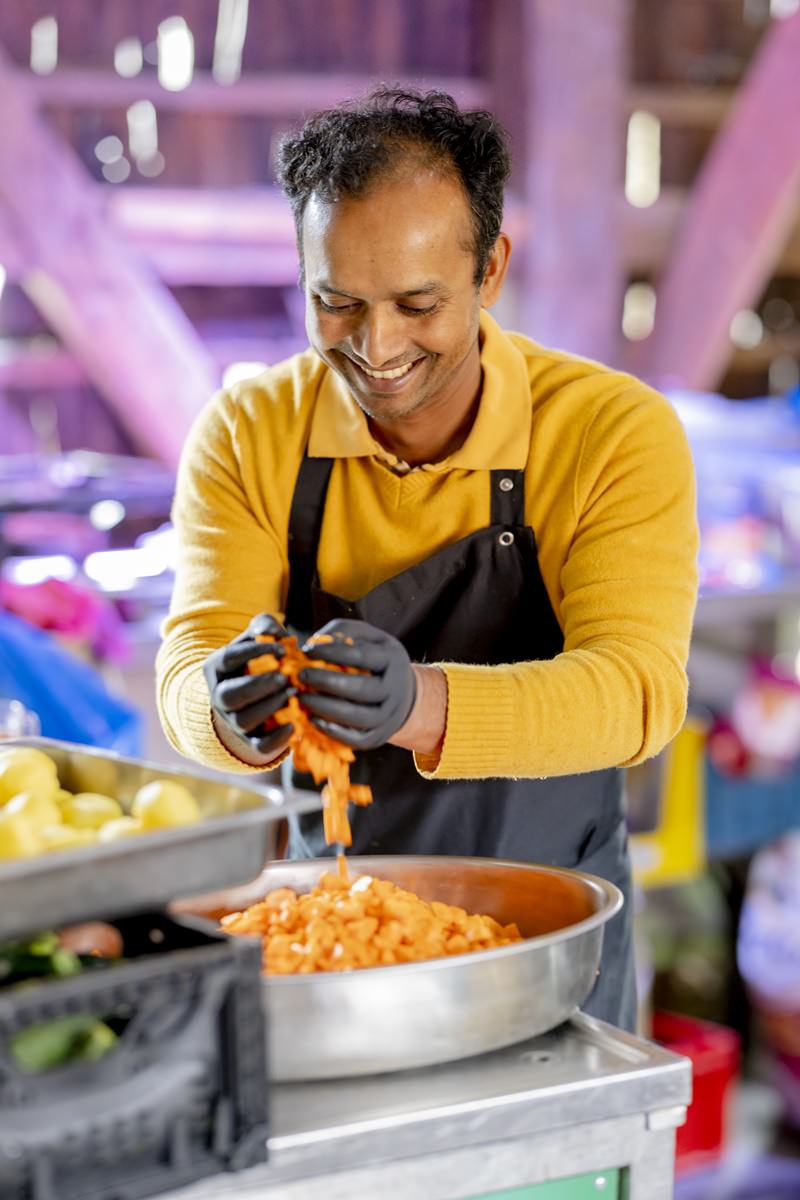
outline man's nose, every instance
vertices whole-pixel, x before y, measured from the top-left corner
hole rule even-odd
[[[405,340],[402,333],[401,322],[391,312],[373,310],[363,316],[358,328],[352,335],[352,347],[367,366],[378,370],[402,356]]]

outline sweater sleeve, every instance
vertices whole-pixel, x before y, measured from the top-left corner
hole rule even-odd
[[[253,483],[245,484],[246,463],[254,454],[248,429],[241,430],[242,416],[228,393],[219,393],[196,419],[186,443],[179,468],[172,514],[178,541],[176,579],[169,614],[162,627],[162,641],[156,661],[157,701],[162,725],[169,742],[180,752],[207,765],[227,771],[258,772],[265,769],[251,767],[234,757],[220,742],[212,725],[208,691],[201,668],[208,654],[240,634],[255,614],[268,611],[280,617],[287,567],[285,548],[266,500]]]
[[[564,633],[564,651],[554,659],[494,667],[442,663],[448,682],[448,716],[440,758],[416,756],[418,771],[428,778],[546,777],[635,764],[659,752],[679,730],[685,717],[688,684],[685,670],[697,588],[696,558],[698,545],[693,467],[683,428],[668,402],[639,383],[598,407],[586,430],[573,477],[572,496],[559,508],[570,527],[557,581],[545,580],[551,595],[561,596],[555,610]]]

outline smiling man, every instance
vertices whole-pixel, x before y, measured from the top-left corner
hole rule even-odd
[[[319,114],[281,145],[280,180],[294,211],[311,349],[214,398],[195,423],[181,463],[173,515],[182,550],[158,665],[161,715],[167,734],[180,750],[220,769],[264,770],[285,756],[289,733],[271,720],[289,696],[280,672],[247,676],[247,662],[264,651],[259,632],[333,635],[314,655],[360,673],[308,669],[302,701],[320,727],[360,750],[353,776],[372,785],[376,803],[353,813],[353,852],[492,856],[575,867],[603,875],[630,894],[621,769],[657,753],[681,727],[686,705],[686,661],[696,589],[696,532],[691,462],[680,426],[667,401],[632,377],[506,332],[487,313],[502,289],[511,247],[501,223],[509,160],[502,131],[489,112],[460,112],[449,96],[384,90],[358,103]],[[630,1029],[635,1015],[630,905],[607,927],[601,973],[586,1010]],[[288,847],[292,856],[329,854],[316,815],[294,822]]]

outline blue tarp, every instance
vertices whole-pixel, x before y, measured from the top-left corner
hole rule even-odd
[[[109,749],[121,754],[141,756],[144,724],[138,709],[109,690],[98,671],[66,650],[48,633],[11,614],[0,611],[0,696],[20,701],[38,716],[43,736]]]

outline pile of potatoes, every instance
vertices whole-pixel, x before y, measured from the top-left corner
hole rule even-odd
[[[61,787],[54,762],[42,751],[28,747],[0,747],[0,860],[25,858],[43,853],[95,844],[110,843],[132,835],[193,823],[202,818],[195,798],[184,786],[171,780],[154,780],[138,790],[127,815],[117,800],[92,791],[74,794]]]

